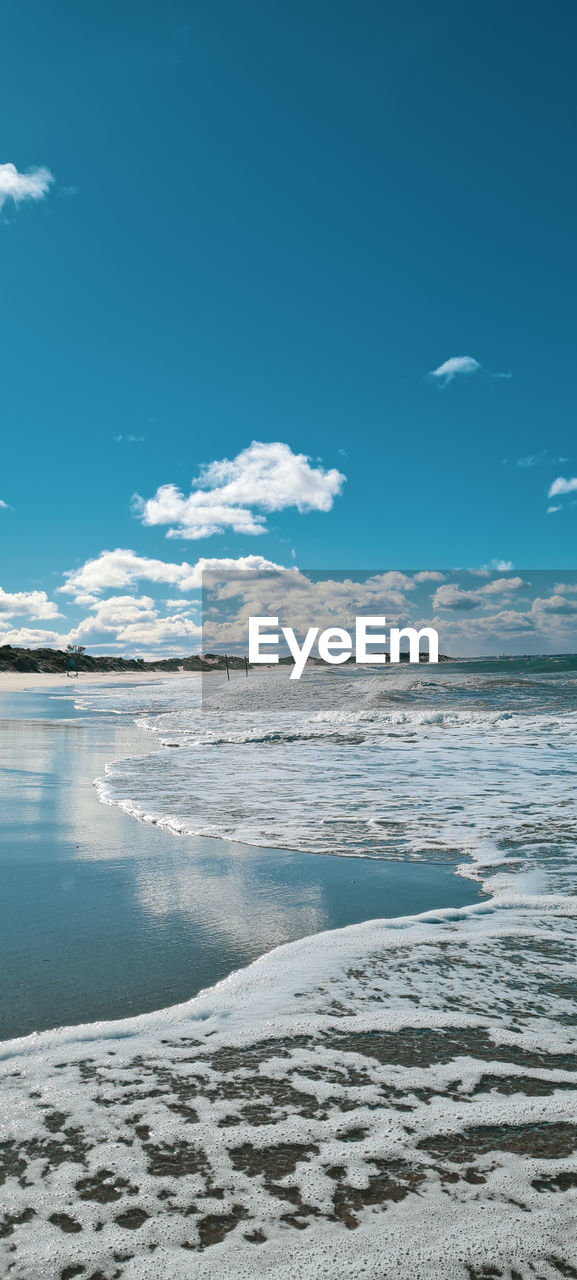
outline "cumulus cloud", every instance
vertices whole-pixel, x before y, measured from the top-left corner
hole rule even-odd
[[[201,627],[181,613],[160,617],[151,597],[114,596],[93,605],[91,614],[64,633],[27,627],[2,627],[2,620],[0,616],[0,643],[32,648],[47,647],[63,649],[70,643],[81,644],[93,650],[123,651],[125,655],[154,656],[167,656],[173,653],[177,655],[199,649]]]
[[[203,571],[221,569],[225,571],[244,570],[255,572],[261,570],[281,570],[281,566],[258,555],[233,558],[201,558],[193,564],[187,562],[173,563],[138,555],[132,550],[118,548],[112,551],[102,551],[98,557],[87,561],[79,568],[65,572],[66,583],[57,591],[73,596],[76,604],[89,607],[97,601],[104,590],[120,590],[141,580],[169,584],[184,592],[201,589]]]
[[[160,645],[165,641],[178,637],[199,639],[201,632],[200,626],[181,614],[165,616],[159,616],[153,597],[145,596],[117,595],[93,603],[91,615],[83,619],[70,633],[70,638],[76,643],[97,643],[104,637],[113,637],[115,647],[135,644]]]
[[[69,636],[52,631],[23,627],[21,628],[10,628],[0,632],[0,645],[11,645],[15,647],[45,647],[64,648],[69,641]]]
[[[505,579],[498,586],[503,589],[503,595],[490,591],[491,583],[470,594],[471,601],[476,599],[477,605],[473,610],[458,597],[459,602],[454,612],[449,612],[442,606],[431,624],[438,629],[444,651],[474,653],[501,652],[505,646],[509,652],[529,651],[535,653],[573,651],[577,613],[577,583],[556,583],[549,596],[543,591],[532,598],[532,590],[520,591],[518,583],[523,580],[514,579],[513,589],[505,587]],[[522,587],[531,588],[531,583],[522,582]],[[463,591],[459,583],[449,585]]]
[[[157,614],[154,599],[149,596],[136,597],[129,595],[117,595],[91,604],[92,615],[79,624],[78,631],[115,630],[132,622],[144,620],[148,621],[156,618]]]
[[[448,583],[441,586],[435,591],[433,598],[433,608],[438,609],[464,611],[468,612],[478,608],[487,602],[487,598],[498,596],[505,597],[528,585],[522,578],[518,577],[494,579],[472,591],[462,588],[458,583]]]
[[[45,591],[39,591],[7,593],[0,587],[0,616],[9,617],[27,615],[39,619],[49,619],[61,616],[55,603],[49,600]]]
[[[478,607],[482,601],[479,592],[464,591],[458,584],[450,583],[438,588],[433,597],[433,609],[444,609],[469,611]]]
[[[527,582],[519,576],[514,577],[494,579],[478,590],[478,594],[483,595],[508,594],[511,592],[519,590],[523,587],[529,586]],[[513,566],[507,563],[500,566],[503,568],[510,568]]]
[[[253,536],[266,531],[266,521],[263,515],[256,514],[249,509],[206,500],[210,495],[203,493],[192,494],[188,498],[171,483],[159,488],[153,498],[145,500],[136,495],[133,502],[134,513],[140,517],[143,524],[151,526],[168,525],[166,537],[193,540],[210,537],[223,532],[227,527],[236,533]]]
[[[548,491],[548,498],[553,498],[557,496],[564,495],[577,491],[577,477],[567,478],[560,476],[553,481]]]
[[[268,443],[254,442],[234,458],[213,462],[202,468],[190,494],[186,496],[173,484],[162,485],[148,501],[136,494],[133,509],[145,525],[153,526],[164,525],[169,526],[166,537],[197,539],[224,532],[227,528],[239,533],[255,535],[266,531],[266,513],[294,507],[301,512],[329,511],[336,496],[340,493],[346,477],[336,469],[326,470],[320,466],[312,466],[309,457],[303,454],[294,454],[288,445],[280,442]]]
[[[433,621],[433,626],[437,626],[443,638],[443,643],[458,643],[465,640],[482,640],[490,643],[490,649],[500,649],[504,637],[525,636],[535,631],[535,623],[530,612],[510,609],[506,609],[486,614],[474,618],[470,616],[451,620],[449,624],[442,616]]]
[[[574,618],[577,613],[577,601],[573,600],[568,600],[560,594],[554,594],[547,598],[537,598],[533,601],[532,608],[534,614],[539,615],[544,615],[564,616]]]
[[[64,575],[66,582],[58,591],[74,596],[76,604],[88,605],[105,590],[114,589],[121,589],[143,579],[153,582],[172,583],[177,584],[182,577],[183,572],[192,566],[166,563],[162,561],[138,555],[133,550],[117,548],[111,551],[103,550],[98,557],[86,561],[80,568],[66,571]]]
[[[365,614],[386,616],[388,625],[406,624],[411,609],[407,594],[415,589],[414,580],[398,570],[375,574],[360,581],[353,578],[313,580],[297,569],[283,569],[276,573],[258,574],[209,574],[205,583],[207,597],[219,602],[230,601],[228,610],[219,609],[213,623],[210,608],[204,610],[204,648],[246,643],[249,616],[276,616],[293,627],[297,634],[304,634],[311,625],[322,629],[331,626],[354,628],[356,615]]]
[[[53,176],[47,168],[43,167],[30,169],[25,172],[20,173],[13,163],[0,164],[0,211],[9,199],[16,205],[28,200],[38,201],[45,197],[54,181]]]
[[[133,645],[158,646],[177,639],[184,641],[198,641],[202,633],[201,627],[185,617],[179,616],[169,616],[129,624],[121,629],[118,633],[117,640],[124,645]],[[185,648],[190,648],[190,644],[186,644]],[[194,647],[198,650],[198,642]]]
[[[507,379],[511,377],[511,373],[497,373],[484,367],[479,361],[470,356],[457,356],[450,358],[427,375],[430,380],[434,380],[443,388],[453,382],[456,377],[476,375],[484,375],[492,378]]]
[[[352,627],[358,614],[386,614],[387,626],[432,625],[439,631],[443,652],[495,652],[522,640],[522,649],[557,652],[573,646],[577,616],[577,582],[557,582],[552,588],[550,575],[525,581],[520,575],[492,575],[486,570],[454,576],[431,571],[408,575],[395,570],[362,578],[311,578],[297,569],[276,565],[260,556],[200,560],[195,564],[167,564],[125,551],[107,552],[74,572],[81,585],[70,576],[65,588],[85,607],[85,615],[64,634],[8,622],[15,610],[22,613],[26,604],[30,616],[58,616],[44,592],[0,593],[0,644],[64,648],[69,642],[85,644],[91,651],[120,652],[125,656],[179,656],[221,644],[246,650],[247,618],[252,614],[272,614],[302,633],[311,625]],[[126,581],[147,577],[158,582],[173,581],[177,598],[154,599],[152,595],[126,592]],[[209,569],[207,587],[212,599],[206,600],[205,627],[201,635],[198,600],[185,598],[184,590],[197,590]],[[430,583],[434,617],[418,618],[423,609],[417,578]],[[113,575],[112,591],[106,592],[105,581]],[[119,573],[124,579],[124,589],[118,589]]]

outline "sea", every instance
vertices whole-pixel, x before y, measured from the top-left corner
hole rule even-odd
[[[0,1174],[5,1199],[0,1220],[0,1274],[21,1277],[253,1277],[473,1278],[499,1274],[509,1280],[577,1274],[577,1140],[576,825],[577,657],[562,655],[369,668],[309,669],[298,682],[274,671],[168,680],[154,685],[81,689],[56,693],[58,732],[94,744],[77,783],[68,746],[70,805],[62,798],[62,763],[28,759],[30,803],[39,815],[59,793],[52,831],[67,831],[58,874],[80,877],[69,901],[79,903],[93,891],[101,906],[100,934],[89,917],[77,1003],[72,972],[61,1011],[53,983],[48,1024],[26,989],[34,984],[19,941],[27,927],[12,913],[10,955],[21,996],[3,1003],[11,1037],[1,1044]],[[14,781],[8,778],[9,872],[22,895],[20,867],[29,858],[28,894],[40,862],[22,836]],[[160,1001],[152,964],[140,984],[130,928],[138,925],[143,952],[159,927],[160,986],[171,997]],[[44,703],[20,734],[32,741],[55,735]],[[107,987],[95,1017],[90,1015],[98,937]],[[51,965],[46,911],[36,974]],[[81,930],[66,954],[82,956]],[[115,883],[124,906],[115,916]]]

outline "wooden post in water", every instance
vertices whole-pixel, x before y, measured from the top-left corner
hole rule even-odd
[[[225,659],[225,663],[227,676],[227,680],[230,680],[229,666],[228,662],[228,658],[226,654],[224,655]]]
[[[249,669],[248,664],[248,660],[246,656],[246,654],[244,658],[245,666],[245,673],[246,677],[248,677]]]

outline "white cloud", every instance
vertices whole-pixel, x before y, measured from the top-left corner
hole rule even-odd
[[[117,638],[120,643],[126,645],[150,645],[157,646],[175,639],[199,640],[203,629],[189,619],[181,616],[168,616],[168,617],[132,623],[119,630]]]
[[[9,510],[13,510],[13,509],[9,504],[4,501],[0,499],[0,509]]]
[[[66,584],[59,588],[59,592],[73,595],[76,604],[91,607],[104,590],[117,590],[127,587],[140,580],[170,584],[183,592],[202,588],[202,570],[212,569],[228,571],[241,570],[255,571],[270,569],[278,570],[283,568],[259,555],[235,558],[200,558],[194,565],[184,561],[179,564],[141,556],[129,549],[118,548],[112,551],[103,551],[97,558],[86,561],[80,568],[65,572]]]
[[[515,465],[522,468],[530,468],[541,465],[552,465],[565,462],[569,459],[563,456],[551,456],[548,451],[545,449],[535,454],[525,456],[516,459]],[[508,460],[504,459],[505,463]]]
[[[235,533],[253,536],[266,531],[266,521],[264,516],[256,514],[246,508],[208,501],[211,495],[198,492],[187,497],[171,483],[159,488],[153,498],[145,500],[136,495],[133,504],[133,510],[142,520],[143,524],[151,526],[168,525],[167,537],[194,540],[211,537],[229,528]]]
[[[541,615],[574,618],[577,613],[577,600],[568,600],[559,594],[555,594],[547,598],[536,598],[532,604],[532,612],[538,619]]]
[[[512,561],[499,559],[493,559],[485,568],[489,570],[494,570],[500,572],[506,572],[511,570],[515,567]]]
[[[143,442],[145,439],[145,437],[141,435],[127,434],[121,434],[113,437],[114,442],[125,442],[130,443]]]
[[[133,508],[146,526],[170,525],[166,536],[194,539],[212,536],[229,528],[238,533],[256,535],[266,530],[266,517],[259,512],[273,512],[295,507],[301,512],[330,510],[346,479],[339,471],[310,465],[310,460],[305,454],[294,454],[288,445],[280,442],[268,443],[254,442],[233,459],[216,461],[203,467],[188,498],[172,484],[161,485],[152,499],[145,500],[136,494]]]
[[[502,578],[494,579],[482,587],[478,589],[478,594],[483,595],[508,594],[513,591],[519,590],[523,587],[528,585],[520,576],[509,578]],[[498,567],[503,568],[512,568],[512,564],[506,563]]]
[[[121,589],[143,578],[149,581],[175,584],[183,577],[183,572],[192,566],[166,563],[160,560],[139,556],[132,550],[118,548],[112,551],[104,551],[96,558],[85,562],[80,568],[65,572],[66,583],[58,591],[75,596],[77,603],[88,604],[105,589]]]
[[[133,620],[135,616],[155,609],[155,600],[150,596],[114,595],[105,599],[94,602],[91,606],[96,616],[102,619],[108,618],[113,622]]]
[[[423,583],[428,581],[435,582],[444,582],[445,578],[444,574],[438,571],[420,571],[414,575],[414,581],[417,583]]]
[[[560,505],[552,505],[547,508],[546,514],[552,514],[557,513],[563,510],[563,507]]]
[[[435,369],[429,372],[428,377],[439,380],[442,386],[445,386],[452,382],[457,375],[469,375],[481,372],[482,366],[477,360],[469,356],[461,356],[457,357],[451,357]]]
[[[258,615],[277,616],[294,627],[296,633],[304,633],[312,624],[322,629],[333,624],[354,629],[355,617],[361,613],[386,615],[388,624],[406,623],[411,605],[406,593],[414,592],[415,582],[402,572],[394,571],[374,575],[361,581],[350,578],[312,580],[297,569],[283,569],[275,573],[216,575],[213,581],[209,576],[205,586],[218,602],[231,601],[228,612],[219,611],[213,623],[205,611],[203,646],[208,649],[215,645],[246,643],[248,617]]]
[[[448,618],[442,614],[431,622],[439,631],[442,646],[446,652],[480,652],[501,651],[506,641],[513,643],[523,641],[523,650],[534,652],[556,652],[572,647],[577,619],[577,598],[565,598],[563,591],[575,591],[577,584],[557,584],[551,596],[544,598],[537,597],[531,600],[519,595],[514,606],[504,597],[504,608],[497,612],[489,611],[499,604],[498,597],[484,592],[473,593],[482,609],[472,613],[465,609]]]
[[[534,621],[529,613],[510,609],[473,618],[469,616],[457,619],[451,619],[450,624],[443,618],[434,619],[432,625],[438,627],[444,644],[466,639],[485,638],[492,641],[491,648],[501,648],[501,643],[505,636],[526,635],[534,631]]]
[[[492,378],[507,379],[512,376],[508,373],[496,373],[486,368],[477,360],[470,356],[459,356],[450,358],[427,375],[432,380],[436,380],[442,388],[452,383],[457,376],[466,376],[483,374]]]
[[[494,579],[472,591],[464,589],[456,583],[448,583],[438,588],[433,597],[433,608],[438,609],[444,609],[468,612],[482,606],[490,598],[496,596],[507,596],[527,585],[521,577]]]
[[[83,619],[66,633],[23,627],[10,627],[0,632],[0,643],[32,648],[47,647],[63,649],[70,643],[82,644],[91,650],[120,651],[126,656],[142,656],[142,646],[146,646],[150,657],[179,656],[194,649],[198,652],[201,627],[182,614],[159,617],[150,597],[117,596],[98,602],[91,615]]]
[[[27,615],[40,619],[49,619],[61,616],[55,603],[51,602],[48,598],[45,591],[39,591],[7,593],[0,587],[0,615],[5,617],[22,616]]]
[[[40,200],[45,197],[54,181],[53,176],[47,168],[43,167],[30,169],[20,174],[13,163],[0,164],[0,211],[8,200],[12,200],[16,206],[26,200]]]
[[[135,597],[130,595],[118,595],[91,603],[92,615],[79,624],[78,631],[114,631],[127,624],[137,621],[155,619],[157,615],[154,599],[148,596]]]
[[[474,592],[465,590],[455,583],[448,583],[438,588],[435,592],[433,598],[433,609],[445,609],[469,611],[478,607],[482,602],[479,591]]]
[[[577,477],[569,478],[565,478],[560,476],[553,481],[548,492],[548,498],[552,498],[561,495],[565,495],[577,491]]]
[[[146,596],[137,597],[128,596],[113,596],[92,605],[92,614],[81,621],[70,633],[70,639],[76,643],[101,645],[100,640],[110,638],[115,648],[143,644],[154,646],[175,638],[200,638],[201,627],[182,614],[159,617],[154,600]]]
[[[69,641],[69,637],[52,631],[34,629],[24,627],[20,628],[11,628],[0,633],[0,645],[11,645],[15,647],[44,647],[63,648]]]

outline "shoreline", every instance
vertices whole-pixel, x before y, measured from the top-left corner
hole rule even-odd
[[[341,927],[320,927],[309,914],[301,936],[275,942],[184,1001],[17,1037],[0,1045],[0,1073],[6,1102],[0,1120],[0,1178],[4,1177],[0,1257],[18,1280],[118,1276],[125,1280],[204,1280],[216,1274],[224,1280],[373,1280],[393,1272],[401,1280],[466,1280],[473,1275],[546,1273],[551,1257],[570,1275],[570,1241],[577,1226],[577,1126],[574,1121],[577,1039],[567,960],[574,942],[575,900],[535,895],[530,886],[493,885],[493,896],[471,902],[473,879],[459,881],[469,897],[462,905],[382,915],[372,889],[369,916]],[[200,841],[160,831],[98,801],[89,780],[92,756],[81,757],[83,738],[110,761],[113,736],[137,742],[129,711],[115,723],[107,716],[5,724],[8,759],[14,761],[14,823],[26,823],[26,803],[53,804],[57,832],[76,813],[86,818],[85,848],[72,844],[71,866],[92,866],[101,882],[120,852],[137,854],[114,880],[108,908],[97,903],[99,956],[110,950],[104,931],[126,874],[145,895],[155,921],[172,923],[186,891],[197,904],[201,885],[214,891],[206,920],[221,949],[231,924],[240,921],[254,944],[271,855],[284,869],[296,855],[208,840],[204,879],[188,879]],[[349,912],[362,860],[335,857],[346,907]],[[296,858],[297,878],[285,882],[291,904],[304,865],[324,873],[332,858],[310,853]],[[122,982],[129,966],[132,925],[127,921],[112,977]],[[238,893],[242,867],[257,867],[248,898]],[[34,847],[28,838],[10,872],[19,876]],[[27,893],[10,918],[30,925]],[[102,833],[112,822],[118,843],[107,852]],[[63,805],[53,801],[59,760]],[[30,884],[38,894],[38,870],[33,864]],[[263,918],[279,894],[276,880]],[[174,876],[166,861],[183,856]],[[29,698],[49,706],[34,688]],[[407,869],[414,884],[418,862]],[[49,790],[39,779],[50,771]]]
[[[146,684],[164,680],[196,678],[204,673],[197,671],[103,672],[79,672],[78,677],[70,678],[65,673],[45,672],[12,672],[0,672],[0,694],[7,693],[43,690],[48,691],[53,688],[65,689],[73,695],[75,688],[93,685]]]

